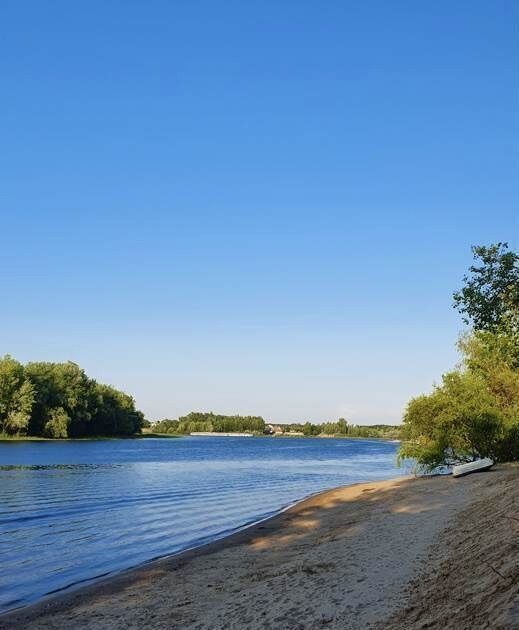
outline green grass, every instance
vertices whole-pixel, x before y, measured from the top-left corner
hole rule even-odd
[[[178,438],[183,436],[176,434],[149,433],[138,434],[127,436],[94,436],[79,438],[50,438],[35,436],[13,435],[2,433],[0,433],[0,442],[6,441],[13,442],[22,442],[45,441],[51,442],[60,441],[97,441],[106,440],[129,439],[158,438]]]
[[[34,436],[10,435],[11,434],[0,433],[0,441],[51,441],[51,439],[47,438],[40,437]]]

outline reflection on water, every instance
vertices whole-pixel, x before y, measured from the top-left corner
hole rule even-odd
[[[182,439],[115,440],[104,441],[0,443],[0,611],[25,604],[51,592],[205,542],[275,512],[305,495],[342,484],[394,477],[404,472],[394,466],[397,444],[370,440],[193,437]]]

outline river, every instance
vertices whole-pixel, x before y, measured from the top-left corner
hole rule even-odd
[[[396,477],[405,473],[395,465],[397,443],[358,439],[201,437],[187,437],[178,439],[153,439],[82,441],[0,442],[0,611],[22,606],[53,592],[221,537],[245,525],[266,517],[312,493],[345,484]]]

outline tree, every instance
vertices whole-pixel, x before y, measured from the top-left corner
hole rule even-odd
[[[8,355],[0,359],[0,431],[11,434],[25,433],[27,429],[34,400],[34,389],[31,383],[26,377],[23,365]]]
[[[302,430],[305,436],[311,436],[313,433],[313,425],[308,421],[303,425]]]
[[[27,364],[25,371],[35,388],[35,401],[29,428],[30,435],[41,435],[51,409],[62,408],[70,420],[68,427],[69,437],[81,437],[89,433],[87,425],[91,418],[92,382],[78,365],[72,362],[61,363],[36,362]]]
[[[338,430],[337,433],[342,434],[344,435],[348,433],[349,428],[348,426],[348,422],[343,418],[339,418],[337,425]]]
[[[68,429],[70,421],[70,418],[62,407],[59,407],[48,410],[47,414],[47,418],[44,425],[43,434],[45,437],[54,438],[59,438],[63,439],[68,437]]]
[[[514,338],[502,332],[477,331],[470,334],[466,334],[461,337],[458,343],[458,348],[462,355],[462,364],[466,370],[479,376],[495,400],[497,405],[510,420],[515,418],[519,419],[519,347],[515,342]]]
[[[35,362],[24,365],[6,355],[0,362],[0,431],[14,434],[19,433],[56,438],[122,435],[132,435],[140,432],[144,419],[143,414],[135,408],[135,402],[132,397],[110,386],[101,384],[89,378],[79,366],[71,362],[63,363]]]
[[[519,458],[519,254],[509,251],[506,243],[473,247],[474,258],[481,261],[481,266],[471,265],[463,288],[454,295],[455,305],[464,317],[464,322],[473,324],[472,330],[461,337],[458,344],[463,360],[456,370],[443,376],[441,385],[435,387],[432,393],[412,399],[405,412],[403,426],[404,442],[400,450],[400,458],[412,457],[420,467],[431,469],[441,465],[488,456],[499,462]]]
[[[179,426],[179,421],[175,419],[169,419],[165,418],[165,419],[158,421],[151,425],[153,430],[158,433],[173,434],[180,433]]]
[[[264,433],[265,425],[264,419],[258,416],[223,415],[210,412],[190,412],[188,415],[179,417],[176,429],[179,433],[202,432],[216,432],[214,433],[252,431],[250,432]],[[160,430],[157,425],[156,430]]]
[[[433,469],[438,466],[490,456],[497,459],[505,425],[504,416],[495,399],[487,389],[481,377],[468,371],[454,371],[443,376],[441,385],[435,387],[431,394],[418,396],[410,401],[404,414],[403,435],[405,442],[400,450],[400,458],[413,458],[418,464],[418,468]]]
[[[88,428],[88,435],[131,435],[140,432],[143,424],[144,418],[143,414],[135,409],[135,403],[132,397],[110,386],[91,381],[91,387],[96,408],[91,410],[92,416]]]
[[[479,265],[472,265],[469,269],[469,274],[464,276],[464,286],[458,291],[453,294],[455,308],[461,313],[466,324],[472,324],[475,330],[487,330],[494,331],[508,318],[519,309],[519,254],[508,250],[508,243],[499,242],[488,246],[472,246],[474,261],[480,261]]]

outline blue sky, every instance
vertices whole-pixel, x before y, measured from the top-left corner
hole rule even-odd
[[[38,2],[4,0],[1,4],[0,197],[0,350],[23,360],[74,360],[92,376],[129,391],[149,417],[173,417],[194,409],[260,414],[277,421],[323,420],[343,416],[357,423],[398,422],[408,397],[427,390],[456,360],[454,344],[461,325],[450,299],[470,261],[470,244],[505,240],[519,246],[518,110],[519,6],[516,2],[337,2],[172,2],[168,1]]]

